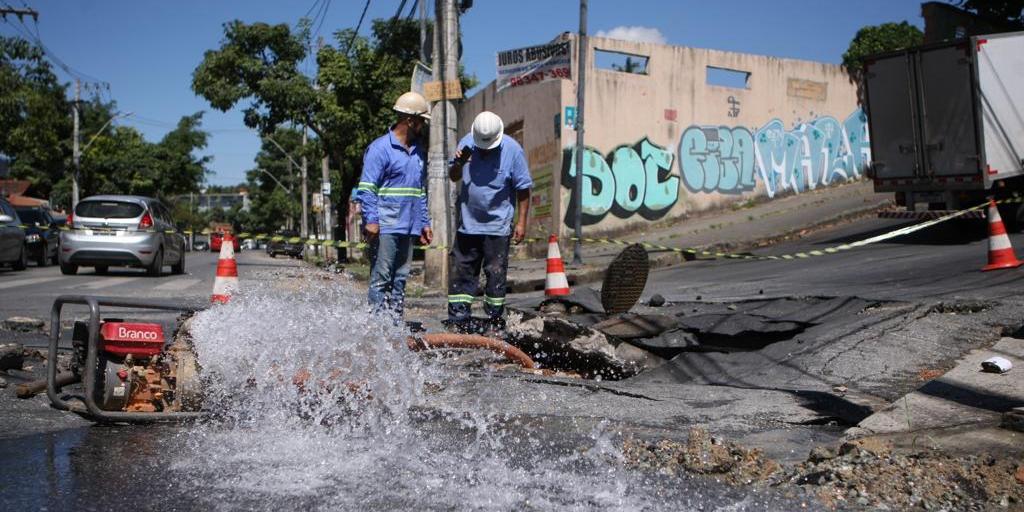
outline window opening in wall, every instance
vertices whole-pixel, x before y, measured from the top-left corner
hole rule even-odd
[[[633,54],[622,52],[595,49],[595,64],[598,69],[602,69],[634,74],[647,75],[647,69],[649,57],[641,55]]]
[[[742,89],[749,89],[749,79],[751,74],[749,72],[719,67],[707,66],[706,71],[706,83],[710,85]]]
[[[525,147],[523,138],[524,126],[523,119],[507,124],[504,131],[505,135],[512,137],[521,147]]]

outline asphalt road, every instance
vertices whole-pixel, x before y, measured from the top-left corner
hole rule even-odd
[[[107,275],[98,275],[89,267],[79,269],[78,275],[62,275],[58,266],[37,267],[32,264],[25,271],[13,271],[8,268],[0,269],[0,319],[16,316],[25,316],[46,319],[54,299],[61,295],[74,294],[196,301],[208,300],[214,283],[218,254],[210,252],[188,252],[186,260],[186,273],[182,275],[170,275],[170,267],[165,267],[165,274],[159,277],[148,277],[143,269],[111,267]],[[280,257],[272,260],[263,250],[243,250],[236,254],[240,277],[243,282],[248,278],[244,269],[263,266],[295,267],[302,264],[298,261]]]

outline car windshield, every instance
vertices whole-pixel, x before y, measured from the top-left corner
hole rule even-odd
[[[75,214],[80,217],[97,218],[104,218],[127,219],[138,217],[143,213],[143,206],[134,203],[115,201],[84,201],[79,203],[75,210]]]
[[[17,209],[18,216],[24,224],[35,225],[35,224],[42,225],[46,224],[47,222],[41,211],[34,209]]]

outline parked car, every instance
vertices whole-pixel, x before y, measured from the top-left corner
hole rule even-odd
[[[220,252],[225,233],[217,231],[210,234],[210,252]],[[235,252],[239,252],[241,249],[239,238],[232,236],[233,244],[233,248]]]
[[[29,258],[37,263],[38,267],[44,267],[52,263],[59,264],[59,252],[60,224],[56,221],[48,208],[40,207],[21,207],[16,209],[18,215],[24,228],[26,236],[26,243]]]
[[[210,245],[207,241],[203,240],[198,240],[193,243],[192,250],[195,251],[206,251],[210,249]]]
[[[257,247],[257,243],[255,239],[245,239],[241,244],[241,247],[247,250],[255,250]]]
[[[158,276],[162,274],[164,265],[170,262],[173,274],[183,274],[185,270],[185,237],[172,223],[170,211],[158,200],[149,197],[121,195],[99,195],[81,200],[69,217],[67,230],[61,232],[60,241],[61,249],[59,261],[62,273],[70,275],[75,274],[80,266],[93,266],[98,274],[105,274],[110,266],[144,267],[149,275]]]
[[[11,265],[14,270],[23,270],[27,267],[28,251],[25,242],[25,231],[20,227],[21,221],[16,211],[10,203],[4,199],[0,198],[0,265]]]
[[[280,253],[294,258],[298,258],[302,257],[304,245],[297,232],[293,231],[281,231],[275,237],[271,238],[267,245],[266,252],[273,258]]]

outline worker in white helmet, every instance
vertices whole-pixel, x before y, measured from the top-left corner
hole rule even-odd
[[[470,309],[478,286],[481,266],[485,275],[484,308],[493,328],[502,328],[509,249],[510,242],[519,244],[525,237],[532,183],[525,154],[521,146],[511,137],[504,136],[502,118],[485,110],[474,118],[471,132],[462,139],[455,157],[449,167],[449,177],[453,182],[460,183],[458,228],[450,255],[450,273],[448,303],[448,323],[453,330],[465,331],[472,330]]]
[[[425,150],[422,144],[425,127],[430,119],[427,101],[417,92],[407,92],[398,98],[393,108],[397,113],[397,120],[385,134],[372,142],[365,151],[362,172],[355,199],[361,206],[364,234],[370,246],[369,254],[371,267],[368,301],[376,310],[386,308],[394,312],[398,319],[402,316],[406,281],[409,274],[414,243],[418,240],[422,245],[429,245],[433,239],[430,214],[427,205],[427,182]]]

